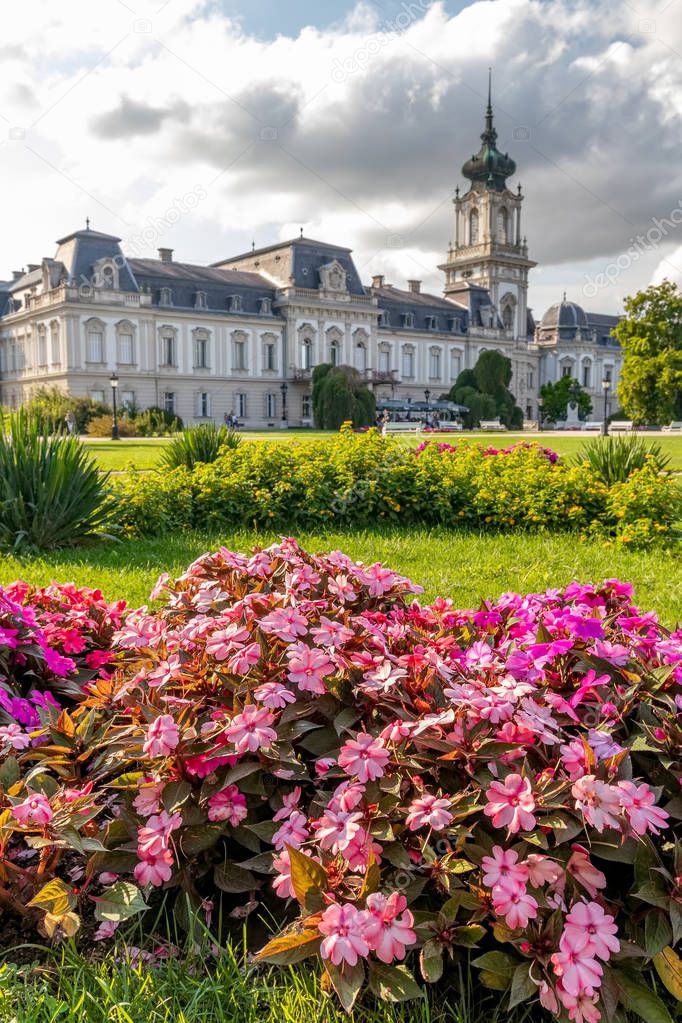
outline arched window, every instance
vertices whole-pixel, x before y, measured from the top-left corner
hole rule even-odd
[[[208,332],[204,330],[196,330],[194,333],[194,369],[208,369],[210,365],[209,354],[209,339]]]
[[[497,229],[496,233],[498,242],[506,245],[508,238],[508,211],[503,207],[497,211]]]
[[[134,354],[134,326],[128,321],[121,321],[116,325],[117,343],[117,362],[121,365],[131,365],[135,363]]]
[[[42,368],[47,366],[47,336],[45,326],[41,325],[38,329],[37,360],[38,366]]]
[[[248,367],[247,335],[242,331],[235,331],[232,335],[232,366],[234,371],[246,371]]]
[[[341,361],[341,345],[343,334],[339,328],[334,326],[329,328],[326,333],[327,350],[329,363],[334,366],[338,366]]]
[[[469,218],[469,241],[470,245],[474,245],[478,243],[479,239],[479,215],[477,210],[473,209],[470,213]]]
[[[175,367],[177,364],[176,339],[176,329],[170,326],[165,326],[160,329],[160,365],[166,367]]]
[[[113,289],[115,285],[114,269],[110,266],[102,267],[101,276],[102,287],[106,289]]]
[[[391,350],[389,344],[382,344],[379,348],[379,371],[382,373],[390,373]]]
[[[589,389],[591,386],[591,372],[592,366],[590,360],[583,362],[583,378],[582,383],[583,387]]]
[[[436,380],[440,379],[441,373],[441,352],[440,348],[434,347],[430,349],[429,356],[429,380]]]
[[[301,350],[301,365],[303,370],[311,370],[313,365],[313,345],[312,340],[308,338],[304,338],[302,341]]]
[[[450,353],[450,381],[456,381],[461,371],[461,351],[457,349],[452,349]]]
[[[105,329],[102,321],[95,319],[87,320],[86,329],[86,363],[100,364],[105,362]]]

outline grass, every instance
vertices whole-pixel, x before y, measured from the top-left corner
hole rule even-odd
[[[114,442],[106,440],[86,440],[85,444],[103,470],[124,470],[132,464],[137,468],[148,469],[158,464],[164,449],[169,444],[170,438],[133,438]],[[574,455],[594,433],[583,436],[565,436],[560,433],[524,434],[484,434],[479,432],[469,434],[439,435],[438,439],[453,442],[457,438],[464,438],[495,446],[506,446],[522,440],[540,442],[552,448],[561,455]],[[247,441],[267,440],[280,443],[288,443],[292,441],[334,436],[331,432],[308,430],[274,430],[269,432],[244,432],[240,435]],[[669,468],[674,471],[682,471],[682,436],[656,433],[644,436],[659,444],[664,453],[671,456]],[[415,436],[403,437],[405,443],[415,443]]]
[[[629,551],[594,540],[582,542],[575,534],[480,534],[440,529],[311,533],[298,534],[301,544],[315,551],[340,548],[352,557],[371,562],[381,560],[425,587],[426,600],[441,595],[452,597],[458,607],[476,606],[484,597],[496,597],[506,590],[534,591],[578,581],[597,581],[614,576],[633,583],[640,607],[656,610],[669,627],[682,618],[682,560],[659,548],[642,551]],[[195,557],[222,544],[238,551],[272,542],[278,535],[239,530],[229,533],[184,535],[104,544],[32,558],[8,556],[0,558],[0,583],[20,578],[40,586],[53,580],[100,587],[108,598],[124,598],[134,605],[146,603],[151,587],[162,570],[179,575]]]
[[[320,990],[318,971],[298,968],[253,972],[230,951],[216,959],[201,954],[168,959],[153,967],[136,967],[111,957],[105,962],[93,962],[68,950],[39,968],[0,967],[0,1023],[157,1023],[399,1023],[531,1023],[540,1019],[536,1005],[507,1014],[500,1007],[500,999],[487,992],[487,997],[473,993],[469,984],[464,994],[431,993],[416,1001],[394,1007],[387,1003],[367,1004],[348,1016]]]

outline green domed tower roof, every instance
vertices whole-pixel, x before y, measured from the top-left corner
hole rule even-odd
[[[474,155],[462,166],[462,174],[472,182],[472,189],[479,191],[489,190],[502,191],[506,188],[506,179],[515,173],[517,164],[506,154],[502,154],[497,148],[497,133],[493,124],[493,113],[491,101],[491,76],[489,71],[488,105],[486,110],[485,129],[481,136],[482,144],[478,154]]]

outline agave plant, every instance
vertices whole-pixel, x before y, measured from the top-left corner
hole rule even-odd
[[[574,457],[573,462],[578,465],[588,463],[596,477],[608,486],[621,482],[625,482],[632,473],[641,468],[651,459],[659,471],[663,471],[670,462],[670,456],[665,454],[659,443],[648,441],[637,435],[621,436],[596,437],[585,443]]]
[[[50,435],[40,419],[22,409],[5,420],[0,429],[0,546],[6,549],[37,548],[46,549],[79,544],[104,533],[110,528],[117,503],[107,489],[108,475],[102,474],[77,437],[70,437],[63,433]]]
[[[212,422],[185,429],[173,439],[166,449],[161,460],[161,467],[171,469],[183,466],[191,470],[198,463],[207,463],[215,461],[224,451],[237,449],[242,439],[236,431],[224,425],[218,426]]]

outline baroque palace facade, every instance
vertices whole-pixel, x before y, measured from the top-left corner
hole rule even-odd
[[[533,266],[521,228],[523,194],[505,184],[516,170],[513,160],[499,151],[489,98],[481,149],[461,168],[470,185],[464,194],[454,193],[454,233],[443,264],[444,296],[425,293],[416,279],[399,289],[378,276],[363,285],[348,248],[299,237],[206,266],[176,262],[171,249],[159,249],[157,259],[126,258],[118,238],[86,228],[60,239],[54,258],[45,258],[0,285],[0,404],[16,409],[38,387],[53,386],[98,400],[110,400],[110,376],[118,374],[120,402],[143,408],[159,404],[189,423],[236,414],[248,428],[311,425],[310,379],[313,367],[322,362],[352,365],[363,374],[379,399],[435,400],[448,391],[462,369],[473,368],[481,351],[495,349],[510,357],[513,369],[511,388],[527,419],[537,418],[539,386],[567,374],[578,379],[600,406],[603,377],[617,385],[621,361],[620,347],[610,335],[618,317],[589,313],[565,299],[550,308],[536,326],[527,305],[528,275]]]

